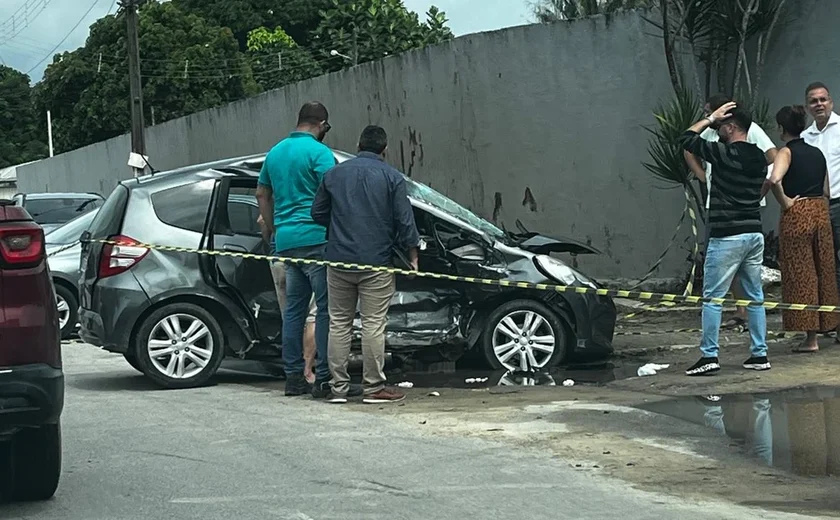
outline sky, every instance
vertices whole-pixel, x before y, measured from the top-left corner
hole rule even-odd
[[[116,9],[116,0],[0,0],[0,62],[29,74],[33,81],[38,81],[55,53],[75,49],[85,44],[90,24]],[[405,5],[410,9],[419,13],[422,19],[430,6],[435,5],[446,13],[451,28],[456,36],[530,23],[528,0],[404,0]]]

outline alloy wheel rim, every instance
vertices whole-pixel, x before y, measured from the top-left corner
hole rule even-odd
[[[556,349],[556,334],[548,320],[537,312],[526,310],[520,310],[509,313],[498,322],[493,332],[492,345],[496,358],[502,366],[512,371],[530,371],[542,368],[548,364]]]
[[[156,370],[167,377],[174,379],[187,379],[195,376],[202,372],[210,362],[215,348],[213,337],[207,325],[202,321],[194,316],[186,314],[174,314],[165,317],[156,323],[151,332],[147,341],[147,350],[152,364]]]
[[[62,331],[67,325],[70,319],[70,314],[71,314],[69,305],[65,299],[59,295],[56,295],[56,301],[59,319],[59,326]]]

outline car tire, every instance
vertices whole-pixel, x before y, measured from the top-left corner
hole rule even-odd
[[[127,352],[123,354],[125,359],[131,367],[135,369],[141,373],[144,373],[143,368],[140,364],[135,353],[133,352]]]
[[[74,331],[78,322],[78,307],[79,309],[78,299],[72,290],[60,284],[55,284],[56,301],[59,308],[59,317],[63,311],[66,316],[66,322],[61,325],[61,339],[64,340],[68,339]],[[63,305],[66,305],[66,310],[63,310]]]
[[[490,313],[485,324],[481,344],[485,359],[493,369],[513,371],[539,371],[551,369],[564,361],[567,353],[567,340],[569,332],[564,322],[543,303],[533,300],[520,299],[504,303]],[[522,336],[522,328],[528,322],[524,320],[531,320],[529,325],[536,325],[536,329],[526,331],[526,336]],[[515,327],[511,330],[511,321]],[[521,364],[524,356],[525,364]]]
[[[15,434],[12,443],[12,499],[16,501],[41,501],[50,499],[56,492],[60,480],[62,461],[62,449],[61,428],[60,424],[47,424],[34,429],[24,429]]]
[[[199,306],[187,303],[174,303],[156,310],[149,315],[138,330],[134,342],[135,354],[142,372],[160,386],[169,389],[193,388],[206,384],[216,373],[224,358],[225,348],[223,341],[223,333],[218,321],[212,314]],[[201,335],[193,344],[187,336],[176,337],[191,331],[190,327],[198,327],[192,336]],[[156,351],[153,357],[151,350]]]

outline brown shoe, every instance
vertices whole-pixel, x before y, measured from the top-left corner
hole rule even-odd
[[[364,396],[363,402],[369,404],[375,404],[397,402],[404,400],[406,395],[393,389],[385,388],[378,392]]]

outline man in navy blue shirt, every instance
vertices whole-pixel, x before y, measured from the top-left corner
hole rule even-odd
[[[395,249],[407,253],[413,270],[417,270],[419,234],[415,224],[413,210],[407,196],[405,176],[384,162],[387,140],[385,130],[377,126],[367,126],[360,137],[358,156],[335,167],[326,173],[316,195],[311,212],[313,220],[327,228],[327,244],[325,256],[326,261],[391,267]],[[329,363],[332,376],[331,389],[324,389],[324,396],[331,403],[346,403],[350,380],[347,368],[351,345],[352,328],[358,306],[361,316],[362,334],[364,402],[372,404],[401,401],[406,395],[385,385],[384,365],[385,351],[385,330],[390,303],[395,291],[395,274],[384,272],[340,269],[329,266],[327,272],[330,322],[329,345]]]

